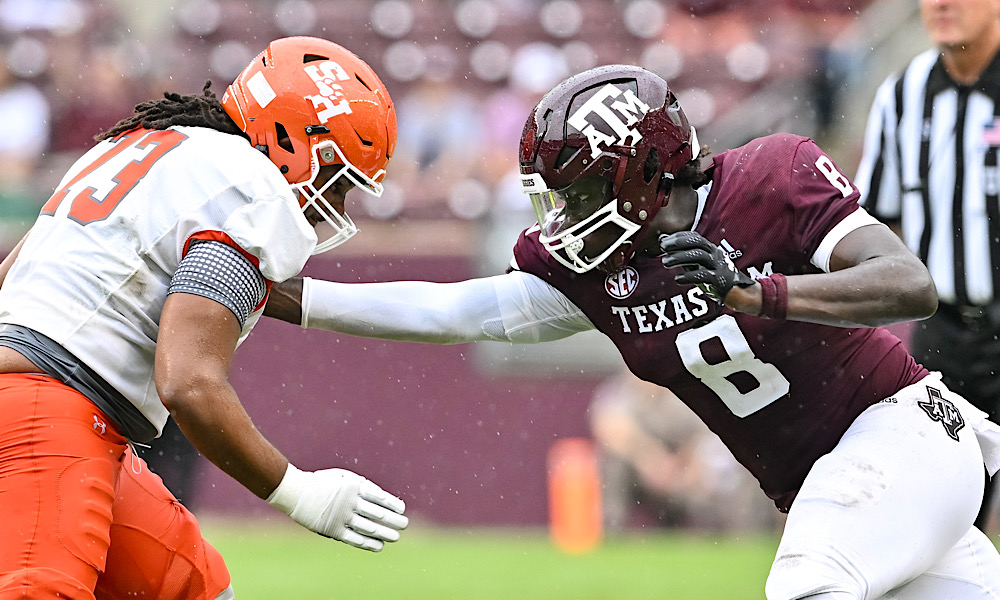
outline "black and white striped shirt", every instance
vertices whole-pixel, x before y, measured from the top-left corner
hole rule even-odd
[[[1000,215],[998,171],[998,149],[1000,145],[1000,54],[994,58],[975,85],[957,85],[946,72],[938,50],[930,50],[914,58],[903,72],[889,77],[878,90],[867,124],[864,153],[855,179],[865,209],[884,222],[901,226],[904,241],[930,269],[942,303],[962,305],[986,305],[1000,298]]]

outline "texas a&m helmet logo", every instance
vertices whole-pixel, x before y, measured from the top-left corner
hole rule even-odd
[[[955,440],[959,440],[958,432],[965,426],[964,418],[956,407],[948,400],[944,398],[939,390],[928,386],[927,389],[929,397],[927,401],[917,401],[918,406],[925,411],[932,420],[941,422],[945,430],[950,437]]]
[[[649,112],[650,107],[636,96],[631,89],[620,90],[614,84],[608,83],[590,98],[566,120],[569,125],[579,131],[589,140],[592,159],[601,154],[601,145],[624,145],[631,139],[631,145],[635,145],[643,137],[637,129],[630,127],[639,121],[639,117]],[[604,131],[597,130],[592,114],[612,129],[613,136]],[[604,103],[609,98],[614,100],[609,106]]]
[[[638,286],[639,276],[637,270],[630,266],[627,267],[607,276],[605,280],[605,287],[608,294],[617,299],[623,299],[628,297],[635,291]]]

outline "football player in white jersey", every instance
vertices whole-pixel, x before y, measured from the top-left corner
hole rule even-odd
[[[245,69],[219,101],[206,85],[201,95],[171,95],[136,106],[136,113],[99,137],[100,142],[70,168],[30,231],[0,267],[0,489],[0,598],[117,598],[206,599],[234,597],[229,574],[219,553],[203,540],[197,522],[130,449],[130,442],[147,442],[159,433],[169,414],[203,455],[254,493],[312,531],[375,552],[407,526],[403,502],[361,476],[346,470],[299,471],[255,428],[227,378],[234,351],[259,318],[271,285],[298,274],[309,256],[345,242],[357,229],[344,211],[344,194],[355,185],[377,196],[397,137],[394,108],[384,85],[366,63],[345,49],[324,39],[299,37],[276,40]]]

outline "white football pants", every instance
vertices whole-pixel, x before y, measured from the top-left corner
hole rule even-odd
[[[868,409],[855,421],[832,452],[817,461],[806,478],[790,510],[766,587],[767,600],[793,600],[829,593],[830,597],[863,600],[977,600],[1000,600],[1000,555],[984,534],[972,527],[984,490],[984,450],[994,458],[1000,428],[984,419],[984,414],[942,384],[938,373],[934,373]]]

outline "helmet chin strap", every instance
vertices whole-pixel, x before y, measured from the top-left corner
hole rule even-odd
[[[661,180],[657,190],[657,197],[656,202],[661,208],[666,206],[669,200],[669,195],[673,188],[674,178],[673,174],[664,171],[661,175]]]
[[[625,241],[603,261],[596,267],[603,272],[610,274],[619,271],[624,268],[632,257],[633,252],[632,249],[633,245],[632,241]]]
[[[615,176],[612,188],[612,194],[616,199],[621,192],[625,179],[627,168],[630,162],[629,156],[635,156],[635,147],[625,147],[621,146],[616,148],[619,155]]]

